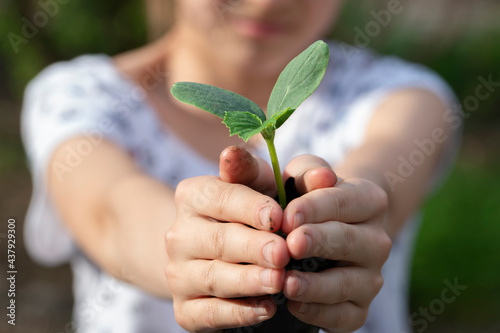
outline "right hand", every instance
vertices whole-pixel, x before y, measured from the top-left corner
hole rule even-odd
[[[221,178],[213,176],[204,176],[187,179],[179,184],[175,192],[176,220],[166,235],[166,248],[169,258],[165,273],[172,293],[176,321],[186,330],[207,332],[216,331],[224,328],[250,326],[271,318],[275,313],[276,307],[268,295],[282,291],[285,275],[284,267],[290,259],[286,241],[272,232],[280,229],[283,216],[283,210],[273,198],[262,193],[271,194],[275,191],[272,171],[266,162],[255,159],[246,151],[237,147],[230,147],[221,154]]]

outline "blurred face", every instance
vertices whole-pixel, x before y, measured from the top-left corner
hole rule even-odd
[[[275,74],[280,72],[287,62],[316,40],[322,38],[334,22],[342,4],[343,0],[176,0],[176,27],[183,31],[183,42],[189,43],[205,56],[232,68],[256,75],[261,74]]]

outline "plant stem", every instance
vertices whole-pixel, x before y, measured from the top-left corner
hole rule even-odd
[[[277,188],[280,206],[281,206],[283,210],[286,208],[287,202],[286,198],[286,194],[282,178],[279,164],[274,143],[274,135],[271,137],[265,138],[269,151],[272,163],[273,170]]]

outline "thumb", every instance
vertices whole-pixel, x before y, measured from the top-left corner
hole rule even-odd
[[[238,146],[231,146],[224,149],[220,155],[219,168],[219,175],[222,180],[231,183],[235,183],[245,185],[263,194],[273,197],[276,195],[276,187],[273,173],[271,168],[267,162],[260,158],[254,156],[245,149]]]
[[[335,186],[339,179],[338,177],[326,161],[316,156],[310,155],[302,155],[293,159],[286,167],[284,171],[284,178],[287,179],[291,177],[295,178],[295,184],[297,189],[300,194],[304,194],[313,190]]]

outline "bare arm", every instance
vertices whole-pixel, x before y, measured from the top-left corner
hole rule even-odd
[[[164,236],[175,217],[174,195],[173,190],[142,173],[135,165],[131,157],[112,143],[104,141],[93,149],[71,173],[65,173],[62,179],[54,171],[54,163],[65,163],[68,145],[74,148],[83,138],[74,138],[62,144],[53,155],[49,169],[49,189],[58,210],[77,243],[86,254],[105,271],[117,278],[130,282],[155,295],[170,298],[171,294],[165,277],[164,270],[167,260],[164,241]]]
[[[375,114],[368,128],[364,143],[357,149],[348,155],[343,164],[335,170],[343,178],[356,177],[366,179],[371,181],[383,188],[387,192],[389,199],[389,208],[385,226],[386,230],[391,237],[395,236],[401,228],[405,220],[421,203],[424,198],[431,177],[442,153],[444,144],[451,134],[450,124],[446,122],[443,117],[445,106],[431,93],[417,89],[400,91],[390,96]],[[428,151],[424,152],[416,143],[417,139],[420,143],[427,142]],[[414,170],[401,167],[403,159],[409,162]],[[434,145],[433,152],[429,149]]]

